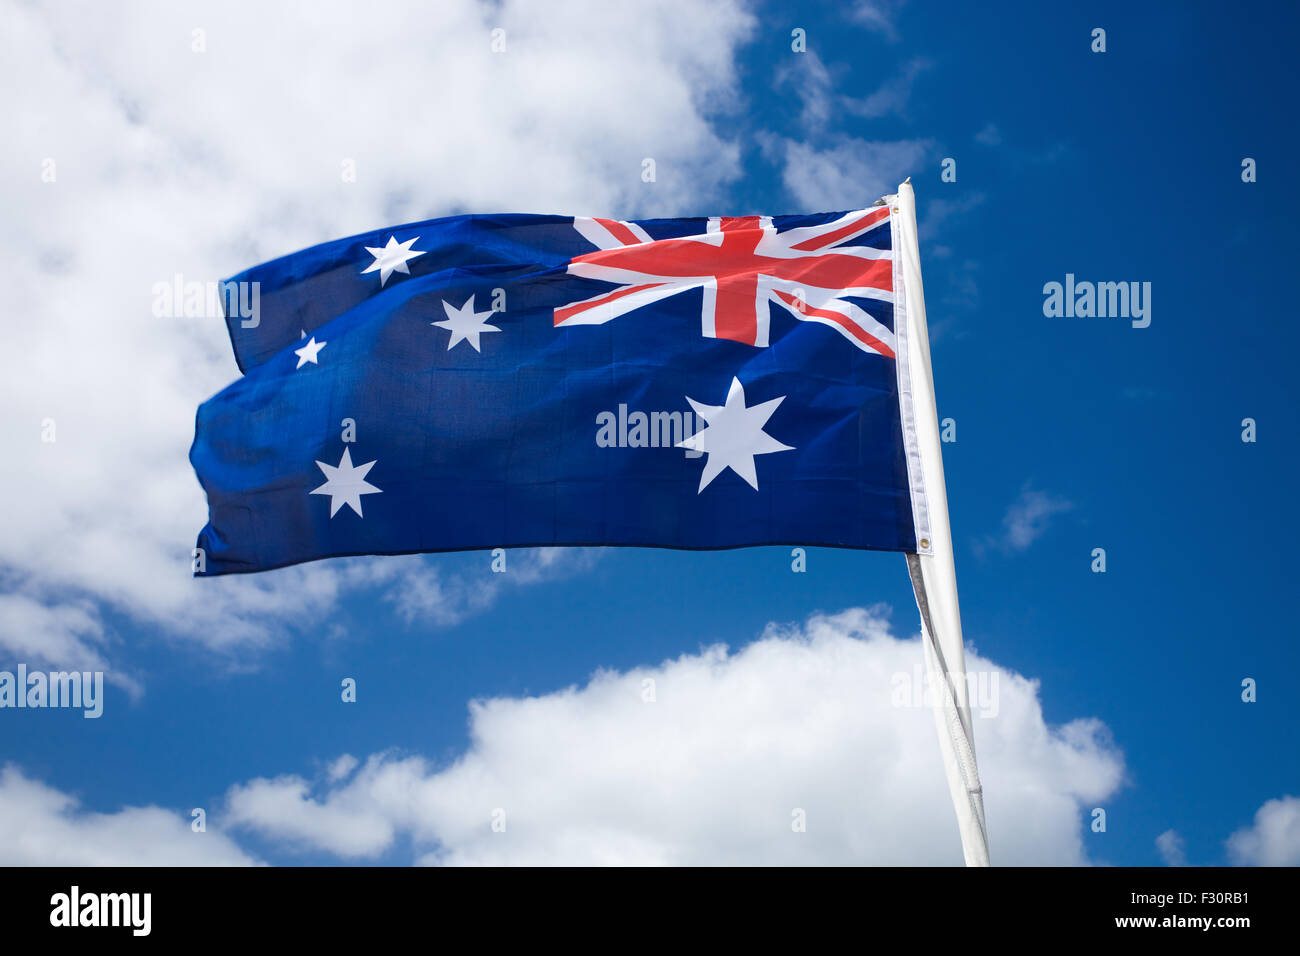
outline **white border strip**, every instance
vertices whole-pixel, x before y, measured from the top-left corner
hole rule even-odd
[[[914,231],[909,237],[907,217],[900,215],[899,196],[890,195],[882,198],[890,208],[893,286],[894,290],[894,329],[897,379],[900,415],[917,549],[918,554],[933,554],[930,515],[923,474],[923,469],[911,381],[908,327],[908,301],[903,264],[906,246],[910,239],[912,249],[918,247]]]

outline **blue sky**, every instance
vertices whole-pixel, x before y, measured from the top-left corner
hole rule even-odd
[[[331,199],[338,186],[292,187],[286,232],[250,241],[258,222],[217,221],[211,247],[170,265],[162,237],[144,253],[150,277],[210,264],[215,279],[274,254],[389,222],[455,212],[531,211],[587,194],[615,208],[545,209],[625,216],[810,212],[864,204],[908,174],[916,187],[940,416],[955,419],[957,441],[943,446],[966,641],[985,660],[1034,680],[1047,726],[1096,717],[1123,763],[1123,782],[1098,800],[1072,798],[1073,835],[1089,863],[1158,866],[1157,835],[1176,830],[1191,864],[1233,862],[1224,842],[1268,802],[1300,793],[1291,678],[1300,668],[1290,620],[1298,515],[1294,496],[1297,333],[1287,292],[1295,249],[1296,182],[1287,165],[1300,147],[1290,114],[1296,88],[1294,8],[1101,4],[1066,11],[1049,4],[817,5],[796,10],[769,3],[754,7],[747,27],[675,18],[683,44],[700,44],[677,70],[697,96],[681,129],[704,144],[659,164],[662,188],[599,183],[626,155],[632,179],[675,127],[671,119],[618,141],[606,167],[573,166],[571,191],[549,184],[526,210],[527,177],[506,165],[462,193],[445,176],[428,200],[412,185],[377,189],[321,223],[300,208]],[[316,781],[339,754],[417,756],[445,769],[470,747],[469,700],[553,695],[601,671],[649,668],[720,642],[738,652],[774,622],[799,626],[815,613],[886,604],[897,639],[915,637],[916,609],[901,555],[811,550],[806,574],[791,573],[788,548],[707,554],[605,549],[536,569],[535,556],[511,553],[511,570],[494,581],[488,553],[350,562],[352,568],[388,563],[384,582],[310,590],[297,568],[262,575],[270,591],[306,594],[253,637],[236,639],[255,611],[189,628],[178,619],[228,597],[199,580],[173,604],[155,607],[96,575],[57,571],[58,556],[16,546],[1,556],[7,593],[33,596],[44,608],[80,607],[97,622],[82,645],[126,680],[110,685],[103,719],[36,711],[0,713],[0,760],[81,803],[70,819],[156,805],[187,824],[191,807],[207,807],[216,827],[233,786],[290,774]],[[1118,318],[1045,318],[1043,283],[1077,279],[1152,283],[1152,324],[1141,330]],[[222,828],[248,855],[273,862],[340,862],[340,855],[282,825],[232,822]],[[194,404],[238,373],[211,328],[203,331],[206,371],[177,398]],[[126,76],[119,102],[143,101],[136,134],[166,139],[173,114],[143,96],[156,78]],[[1033,806],[1033,785],[985,773],[994,863],[1012,807],[997,798],[1000,779]],[[138,187],[154,203],[186,182],[185,134],[172,129],[173,167]],[[199,529],[204,514],[191,489],[157,496],[158,520]],[[400,826],[361,860],[406,864],[430,847]],[[159,432],[158,457],[176,468],[188,449],[174,428],[128,418],[122,428]],[[53,123],[75,123],[88,94],[38,104]],[[436,580],[449,592],[403,615],[400,595]],[[473,153],[477,127],[470,125],[429,148]],[[722,80],[692,80],[714,51],[735,70]],[[48,154],[37,124],[20,124],[31,158]],[[710,183],[708,152],[717,141],[732,151]],[[137,509],[115,531],[126,538],[153,521]],[[0,661],[42,660],[11,638]],[[102,163],[142,161],[126,139]],[[358,679],[358,703],[339,702],[341,677]],[[1087,831],[1092,806],[1106,808],[1106,833]],[[790,51],[793,28],[807,30],[808,54]],[[57,416],[75,422],[83,398],[65,400]],[[66,37],[78,27],[53,22],[30,29]],[[64,189],[113,192],[112,177]],[[1258,681],[1258,702],[1241,702],[1242,679]],[[1242,158],[1258,161],[1258,182],[1242,182]],[[1090,572],[1092,549],[1105,548],[1107,573]],[[1245,417],[1258,421],[1258,442],[1240,440]],[[311,119],[285,111],[286,138]],[[956,159],[957,182],[940,181],[943,158]],[[148,391],[142,379],[119,374],[117,388]],[[491,8],[472,8],[466,22],[494,23]],[[1106,52],[1089,50],[1094,27],[1106,29]],[[1037,505],[1045,515],[1010,532]],[[956,843],[950,812],[938,825]]]

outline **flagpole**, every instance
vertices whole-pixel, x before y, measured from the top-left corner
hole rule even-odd
[[[920,615],[929,686],[937,691],[935,715],[942,758],[957,819],[966,865],[989,866],[989,857],[983,802],[968,701],[963,643],[938,420],[921,275],[914,195],[909,178],[889,200],[895,221],[896,253],[902,288],[896,287],[897,321],[903,326],[907,368],[900,370],[900,400],[904,409],[904,424],[913,494],[914,510],[919,510],[918,553],[906,555]]]

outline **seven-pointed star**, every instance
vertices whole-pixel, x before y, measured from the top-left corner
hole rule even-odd
[[[394,271],[410,275],[408,260],[423,255],[424,251],[412,250],[411,245],[420,238],[416,237],[399,244],[391,234],[385,247],[366,247],[367,251],[374,257],[375,261],[360,274],[364,275],[379,269],[381,280],[381,289]]]
[[[494,314],[492,310],[482,313],[474,313],[474,294],[459,310],[443,299],[444,310],[449,318],[445,320],[430,323],[438,327],[447,329],[451,332],[447,350],[449,351],[462,340],[468,341],[476,351],[480,351],[480,334],[484,332],[500,332],[498,327],[487,324],[485,320]]]
[[[762,429],[785,395],[752,407],[746,407],[744,390],[738,378],[733,378],[724,406],[705,405],[687,397],[697,416],[706,420],[707,426],[693,436],[677,443],[677,447],[708,453],[697,494],[703,491],[718,474],[729,467],[753,488],[758,489],[754,459],[758,455],[794,449],[775,440]]]
[[[328,479],[324,484],[310,492],[310,494],[325,494],[331,497],[331,518],[345,505],[351,507],[358,516],[363,516],[362,511],[361,496],[366,494],[381,493],[383,491],[363,480],[376,461],[354,467],[351,461],[349,448],[345,448],[339,464],[336,468],[318,460],[315,462]]]
[[[301,369],[306,363],[318,364],[318,357],[320,350],[328,343],[324,341],[317,343],[313,336],[302,348],[293,351],[299,358],[296,369]]]

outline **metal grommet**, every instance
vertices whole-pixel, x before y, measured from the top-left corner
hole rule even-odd
[[[924,539],[924,538],[920,540],[919,544],[921,548],[926,549],[930,548],[930,543],[929,539]]]

